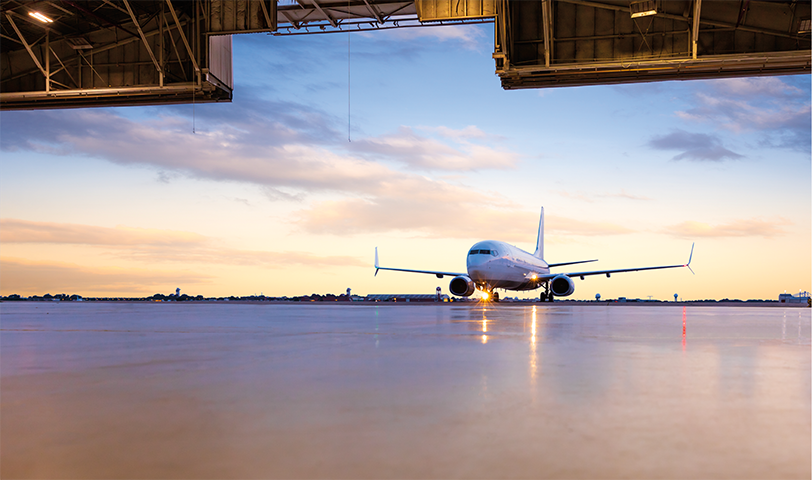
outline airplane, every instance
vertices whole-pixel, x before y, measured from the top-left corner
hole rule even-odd
[[[533,254],[501,241],[487,240],[476,243],[469,249],[467,257],[467,273],[441,271],[380,267],[377,246],[375,250],[375,277],[382,270],[430,274],[438,278],[453,276],[448,289],[453,295],[467,297],[480,289],[484,300],[499,301],[499,294],[493,290],[498,289],[519,291],[534,290],[544,286],[544,291],[540,296],[541,302],[552,302],[555,296],[565,297],[571,295],[575,288],[573,277],[583,280],[585,276],[602,275],[609,277],[614,273],[687,267],[694,274],[690,266],[694,247],[693,243],[687,264],[590,271],[580,271],[564,273],[551,273],[550,268],[598,261],[596,259],[561,263],[549,263],[544,260],[544,210],[542,206],[538,230],[536,249]]]

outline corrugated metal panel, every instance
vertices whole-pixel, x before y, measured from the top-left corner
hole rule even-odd
[[[432,21],[462,19],[496,17],[496,6],[494,0],[416,0],[415,4],[419,21]]]
[[[233,90],[232,46],[232,39],[231,35],[209,36],[209,72],[213,75],[221,82]]]
[[[211,0],[209,19],[209,33],[216,34],[231,34],[257,32],[268,32],[276,30],[276,0]]]

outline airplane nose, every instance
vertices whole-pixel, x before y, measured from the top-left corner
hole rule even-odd
[[[488,259],[480,259],[469,259],[467,267],[469,274],[476,277],[484,275],[488,269]]]

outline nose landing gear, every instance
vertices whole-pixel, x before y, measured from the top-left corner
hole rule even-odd
[[[480,288],[484,293],[484,298],[493,302],[500,302],[500,297],[498,292],[494,291],[495,289],[486,285],[485,285]]]

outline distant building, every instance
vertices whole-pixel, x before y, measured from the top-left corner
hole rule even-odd
[[[433,302],[437,301],[437,294],[371,294],[366,296],[366,302]],[[449,296],[444,294],[440,296],[440,301],[445,302],[449,301]]]
[[[804,292],[800,292],[796,295],[789,294],[785,293],[784,294],[780,294],[778,299],[779,303],[809,303],[810,293],[805,291]]]

